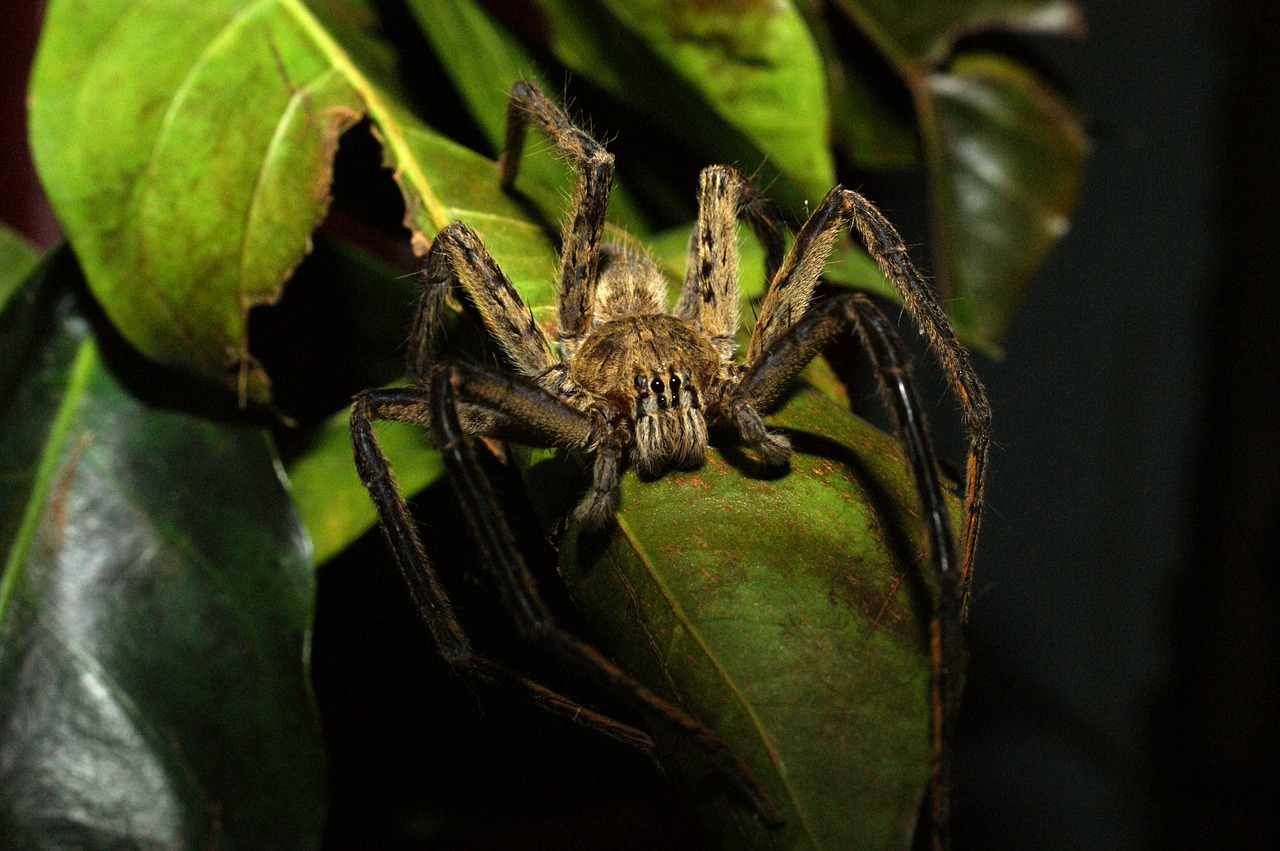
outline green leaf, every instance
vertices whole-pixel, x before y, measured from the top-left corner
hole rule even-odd
[[[793,206],[822,197],[836,181],[829,147],[830,121],[822,59],[801,15],[790,2],[744,2],[694,5],[666,0],[590,3],[579,0],[539,0],[549,22],[552,49],[563,64],[658,121],[716,161],[729,162],[758,177],[782,201]]]
[[[935,0],[926,4],[914,0],[836,0],[836,4],[868,34],[905,75],[911,71],[922,73],[944,61],[960,38],[977,32],[995,29],[1062,34],[1077,34],[1083,31],[1083,20],[1075,4],[1069,0]]]
[[[40,256],[38,250],[19,234],[0,224],[0,309],[3,309],[9,298],[36,267]]]
[[[147,356],[227,384],[253,399],[266,399],[266,380],[249,356],[245,325],[248,308],[275,299],[284,280],[307,249],[309,236],[326,211],[333,154],[339,134],[361,116],[361,102],[329,45],[315,37],[315,19],[296,1],[213,0],[202,4],[61,1],[49,4],[32,80],[30,132],[38,171],[97,297],[125,337]]]
[[[97,338],[66,287],[77,275],[65,250],[0,315],[0,335],[7,343],[0,422],[0,535],[6,559],[0,585],[0,791],[0,832],[9,847],[315,847],[322,824],[322,769],[318,728],[305,671],[314,588],[309,544],[279,478],[267,437],[260,429],[222,424],[147,402],[121,381],[139,375],[118,343]]]
[[[643,482],[630,472],[622,483],[618,530],[606,544],[594,536],[564,541],[560,565],[596,636],[626,668],[680,701],[728,741],[784,809],[788,824],[772,835],[700,765],[690,769],[689,744],[671,736],[664,741],[676,775],[726,848],[907,848],[928,774],[928,664],[920,613],[931,585],[921,577],[919,523],[895,442],[820,393],[804,389],[769,421],[787,431],[797,448],[788,475],[762,478],[736,447],[714,451],[700,470],[667,474],[660,483]],[[578,498],[563,482],[574,479],[562,463],[546,460],[532,467],[530,490],[545,502]]]
[[[945,260],[948,307],[956,323],[977,339],[993,346],[1000,340],[1021,304],[1027,282],[1069,227],[1069,216],[1078,200],[1089,143],[1077,116],[1030,70],[1003,57],[990,54],[959,55],[947,71],[929,75],[925,82],[934,120],[925,124],[934,176],[932,190],[938,212],[939,248]]]

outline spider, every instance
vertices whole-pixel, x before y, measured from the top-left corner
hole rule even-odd
[[[647,255],[602,240],[614,158],[532,82],[522,81],[510,90],[506,145],[498,166],[504,188],[514,184],[528,125],[540,128],[577,172],[576,190],[562,234],[555,341],[544,332],[473,229],[459,221],[440,230],[426,255],[423,290],[408,349],[413,386],[365,391],[354,398],[350,419],[356,463],[395,559],[442,656],[460,672],[527,691],[544,707],[646,751],[654,747],[647,733],[597,713],[475,651],[429,561],[371,424],[395,419],[424,425],[440,451],[486,565],[522,637],[543,646],[570,666],[672,723],[704,750],[770,827],[782,822],[777,806],[728,746],[697,719],[647,688],[588,644],[561,628],[546,607],[474,454],[474,436],[582,451],[593,462],[589,489],[573,514],[586,527],[605,527],[614,512],[619,475],[628,462],[645,478],[703,463],[710,425],[729,424],[766,466],[786,465],[789,440],[767,428],[762,417],[782,398],[805,365],[827,346],[849,335],[860,340],[874,367],[919,498],[930,566],[937,579],[929,627],[932,754],[929,815],[935,847],[945,846],[949,806],[949,749],[956,696],[955,672],[982,507],[991,417],[984,389],[932,291],[915,269],[894,227],[862,196],[841,186],[831,190],[801,227],[787,252],[780,215],[737,170],[721,165],[702,170],[686,278],[674,310],[666,310],[666,281]],[[902,344],[883,312],[865,295],[852,292],[815,302],[815,289],[837,238],[852,225],[928,340],[962,406],[969,442],[963,506],[965,531],[957,554],[930,437]],[[735,360],[739,306],[736,231],[739,219],[751,226],[765,248],[769,285],[742,362]],[[507,360],[509,371],[469,362],[440,362],[438,330],[458,291]]]

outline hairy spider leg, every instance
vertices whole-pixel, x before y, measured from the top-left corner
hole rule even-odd
[[[489,482],[476,461],[471,442],[458,416],[460,405],[510,406],[513,396],[523,396],[526,406],[541,408],[545,420],[587,418],[539,388],[474,364],[456,363],[437,366],[430,383],[431,436],[441,454],[472,531],[481,547],[482,559],[499,585],[501,598],[525,640],[542,645],[565,662],[644,709],[659,715],[700,747],[768,825],[775,828],[784,821],[776,805],[751,772],[724,741],[686,711],[658,696],[586,643],[561,628],[540,598],[534,579],[519,552],[502,510],[498,507]],[[526,384],[518,394],[512,386]]]
[[[591,329],[601,245],[614,166],[614,158],[603,146],[569,120],[564,111],[532,82],[519,80],[511,89],[508,103],[506,145],[499,160],[499,172],[502,185],[508,189],[513,186],[519,167],[527,125],[535,124],[546,132],[559,153],[568,159],[579,172],[569,215],[562,230],[558,296],[558,337],[567,357],[571,357],[577,346]]]
[[[490,685],[504,686],[532,698],[539,707],[646,753],[656,761],[656,746],[648,734],[589,708],[515,672],[505,666],[476,652],[456,617],[452,603],[431,566],[406,503],[398,489],[388,461],[375,440],[372,426],[375,421],[401,421],[427,427],[430,418],[427,389],[420,386],[366,391],[355,397],[350,418],[355,459],[361,481],[369,492],[379,516],[381,528],[410,591],[412,601],[429,630],[441,656],[452,668]],[[566,437],[576,433],[571,422],[565,425]]]
[[[766,280],[770,280],[781,264],[785,245],[781,215],[739,172],[730,167],[717,165],[706,168],[700,173],[698,193],[698,217],[690,237],[686,274],[674,314],[687,320],[709,337],[720,352],[722,362],[726,367],[732,363],[736,347],[735,337],[739,323],[739,311],[737,222],[742,217],[751,226],[766,251]]]
[[[410,339],[408,361],[412,376],[420,383],[424,383],[437,360],[436,340],[447,310],[449,294],[460,286],[490,335],[521,374],[534,379],[558,364],[551,342],[509,280],[491,256],[474,230],[464,223],[455,221],[438,232],[427,254],[423,275],[424,283]]]
[[[764,300],[745,360],[748,367],[764,356],[781,334],[804,316],[838,234],[852,223],[884,276],[896,286],[907,309],[942,366],[952,390],[961,405],[962,419],[969,436],[964,493],[964,526],[961,564],[961,620],[967,620],[977,542],[982,517],[991,423],[991,414],[986,392],[973,367],[967,349],[960,344],[934,292],[913,265],[899,233],[870,202],[853,190],[837,187],[830,191],[804,224]]]
[[[748,367],[726,401],[731,410],[769,409],[780,398],[807,363],[828,345],[847,333],[855,332],[872,361],[881,396],[890,413],[896,436],[903,449],[922,512],[927,544],[926,558],[939,585],[932,595],[929,635],[931,715],[931,759],[930,816],[936,848],[947,848],[950,802],[951,748],[956,692],[955,670],[962,652],[959,609],[960,588],[951,526],[922,404],[915,390],[908,356],[896,331],[878,307],[863,293],[848,293],[823,302],[775,338],[771,347]]]

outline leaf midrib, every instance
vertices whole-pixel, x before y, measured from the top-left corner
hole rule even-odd
[[[85,338],[80,341],[69,372],[69,378],[48,434],[32,485],[30,495],[15,539],[6,559],[3,575],[0,579],[0,623],[7,621],[10,604],[18,584],[22,580],[28,552],[60,466],[75,414],[86,391],[92,372],[98,361],[97,346],[91,338]]]
[[[692,639],[715,670],[720,681],[724,683],[733,697],[745,711],[785,790],[802,828],[812,847],[820,847],[817,838],[812,828],[807,814],[800,805],[800,799],[792,783],[785,765],[753,705],[745,696],[736,679],[732,677],[679,604],[647,554],[640,541],[621,515],[616,515],[618,527],[649,577],[661,594],[674,616]]]

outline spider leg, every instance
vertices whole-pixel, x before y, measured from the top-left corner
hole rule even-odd
[[[570,214],[563,228],[558,298],[559,339],[570,355],[589,330],[593,314],[600,250],[615,159],[601,144],[570,121],[562,109],[531,81],[519,81],[511,88],[508,105],[506,146],[499,160],[499,171],[502,184],[509,189],[513,185],[519,166],[527,125],[535,124],[546,132],[560,154],[570,161],[579,172]]]
[[[725,166],[711,166],[701,172],[699,182],[699,214],[690,238],[687,272],[674,314],[691,322],[709,336],[720,351],[723,363],[731,363],[734,352],[739,310],[737,224],[740,217],[747,220],[766,250],[766,279],[771,280],[781,263],[784,249],[783,225],[778,211],[735,169]]]
[[[488,332],[521,374],[531,377],[537,376],[557,363],[550,341],[536,322],[532,313],[487,250],[474,230],[462,222],[454,222],[439,231],[428,252],[423,275],[425,280],[411,336],[408,361],[411,372],[419,382],[424,382],[437,358],[435,342],[451,290],[459,285],[479,314]]]
[[[956,694],[955,666],[961,653],[960,630],[961,587],[952,532],[933,449],[922,406],[915,391],[908,356],[892,324],[867,296],[852,292],[826,301],[776,338],[772,346],[745,371],[726,402],[727,413],[768,408],[782,395],[809,361],[839,336],[854,330],[872,360],[883,399],[891,415],[898,439],[903,448],[921,508],[926,531],[927,557],[938,583],[930,614],[931,720],[932,756],[930,806],[936,848],[947,847],[952,734]]]
[[[387,458],[378,445],[371,425],[377,421],[392,420],[427,425],[429,406],[425,389],[417,386],[394,389],[364,391],[353,400],[351,426],[356,465],[361,479],[370,494],[395,560],[409,588],[414,605],[425,622],[443,659],[455,669],[486,683],[510,687],[532,698],[544,710],[566,717],[597,732],[638,749],[656,759],[656,749],[651,737],[642,731],[616,721],[519,674],[476,652],[458,621],[451,602],[429,562],[406,503],[398,490]]]
[[[655,694],[592,647],[561,628],[541,599],[532,576],[518,550],[502,511],[497,506],[489,483],[476,462],[471,443],[457,414],[462,403],[504,404],[501,392],[490,386],[502,377],[471,364],[444,364],[434,371],[430,391],[431,434],[444,460],[470,526],[479,543],[483,561],[499,585],[501,597],[523,637],[548,649],[564,662],[641,707],[662,717],[695,742],[749,801],[764,821],[774,827],[783,822],[775,803],[726,743],[684,710]],[[570,413],[588,418],[545,393],[546,398]]]
[[[952,390],[961,404],[963,421],[969,436],[964,493],[964,526],[961,567],[962,618],[966,620],[971,592],[973,567],[982,516],[990,434],[991,414],[986,392],[973,367],[967,349],[960,344],[934,292],[913,265],[899,233],[869,201],[852,190],[836,187],[826,196],[800,230],[763,303],[745,361],[748,368],[766,356],[777,340],[806,314],[813,293],[839,232],[853,224],[884,276],[898,288],[905,305],[943,367]]]

